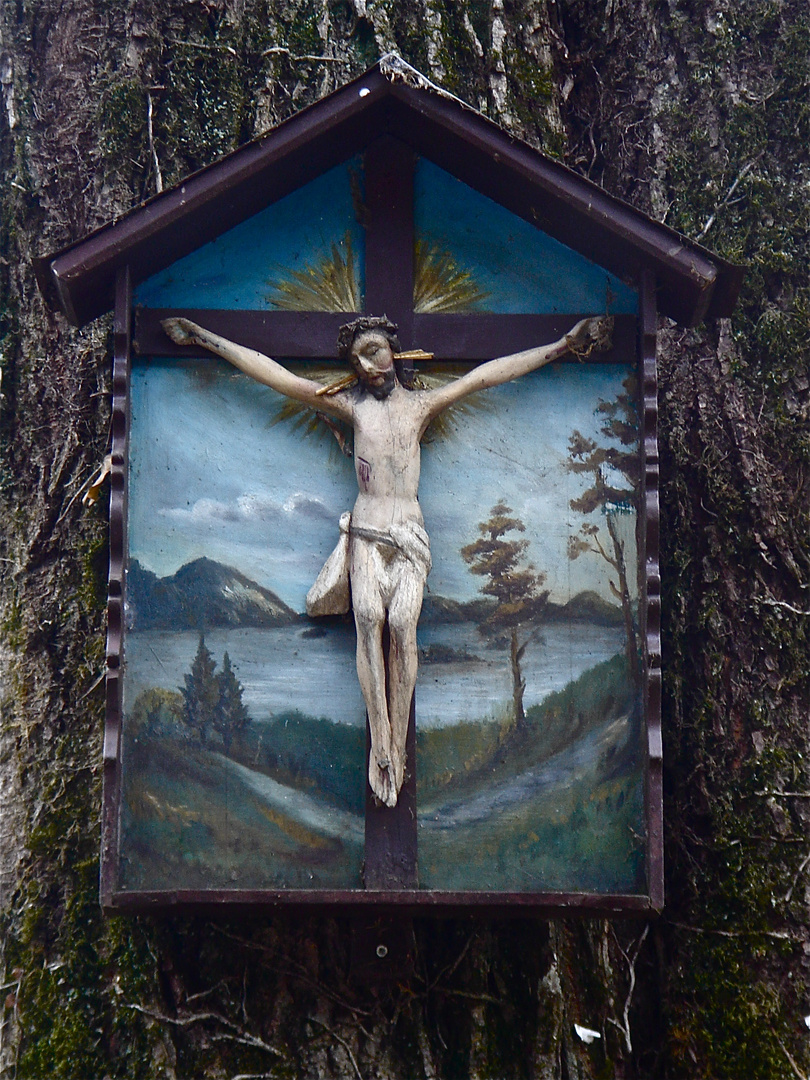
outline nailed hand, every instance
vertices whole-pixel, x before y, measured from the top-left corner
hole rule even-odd
[[[200,344],[195,332],[200,329],[196,324],[187,319],[178,317],[162,320],[161,325],[168,337],[177,344],[182,345]]]
[[[601,352],[609,350],[612,346],[612,336],[614,324],[614,318],[609,316],[591,318],[582,320],[565,338],[570,351],[582,360],[594,351]]]

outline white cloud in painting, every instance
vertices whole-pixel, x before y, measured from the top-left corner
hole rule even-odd
[[[297,492],[283,502],[283,511],[288,514],[299,514],[307,518],[324,519],[334,523],[336,511],[328,506],[321,500],[301,492]]]
[[[262,523],[279,524],[297,516],[304,518],[333,521],[335,517],[335,511],[328,508],[322,500],[297,492],[281,502],[266,493],[252,492],[244,494],[229,502],[204,497],[197,500],[189,507],[169,507],[160,509],[159,514],[179,524],[194,526],[208,526],[218,523],[226,525]]]

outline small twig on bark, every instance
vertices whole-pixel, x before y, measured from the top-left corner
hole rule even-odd
[[[634,947],[631,951],[632,955],[625,951],[619,943],[614,929],[613,934],[617,946],[628,964],[629,974],[629,985],[623,1011],[623,1023],[620,1023],[612,1017],[608,1017],[608,1021],[614,1024],[624,1035],[627,1052],[632,1056],[633,1050],[631,1039],[629,1020],[629,1012],[636,982],[635,965],[642,946],[649,931],[649,923],[644,929]]]
[[[358,1080],[363,1080],[363,1076],[359,1069],[356,1059],[348,1043],[339,1035],[325,1024],[316,1018],[310,1016],[308,1019],[319,1026],[339,1043],[346,1051]]]
[[[785,940],[798,943],[803,942],[802,938],[783,931],[752,930],[748,931],[728,931],[712,928],[704,928],[692,926],[678,922],[671,922],[670,925],[692,933],[713,935],[731,938],[747,938],[763,936],[779,940]]]
[[[224,45],[208,45],[184,40],[168,38],[167,40],[170,44],[202,51],[211,52],[225,52],[235,57],[237,56],[236,50],[230,46]]]
[[[210,1021],[216,1022],[231,1030],[228,1034],[224,1035],[215,1034],[211,1036],[215,1041],[227,1038],[255,1048],[264,1050],[285,1060],[285,1056],[281,1051],[248,1032],[227,1018],[217,1013],[209,1012],[194,1014],[184,1017],[170,1017],[144,1007],[135,1003],[124,1003],[124,1006],[132,1009],[154,1020],[179,1027],[186,1027],[195,1023]]]
[[[254,1048],[265,1050],[277,1055],[283,1057],[282,1053],[259,1038],[249,1034],[241,1035],[226,1032],[224,1033],[214,1033],[210,1037],[213,1042],[218,1042],[227,1041],[234,1042]]]
[[[86,692],[79,698],[79,702],[85,700],[100,684],[107,676],[107,670],[106,665],[101,672],[93,682]]]
[[[802,1073],[793,1057],[789,1052],[780,1038],[774,1033],[777,1042],[785,1055],[793,1070],[798,1080],[808,1080],[807,1074]]]
[[[152,158],[155,174],[156,189],[158,194],[162,193],[163,189],[162,175],[153,136],[153,102],[151,93],[147,90],[147,131],[149,148]]]
[[[454,990],[442,988],[438,988],[440,993],[450,996],[455,996],[474,1001],[502,1006],[503,1000],[490,995],[480,994],[458,990]]]
[[[200,1000],[208,996],[225,984],[225,980],[224,979],[213,986],[206,990],[194,994],[185,998],[185,1003],[187,1007],[191,1002]]]
[[[698,242],[704,238],[713,225],[719,211],[728,204],[735,190],[754,165],[758,159],[754,159],[746,164],[741,170],[739,174],[732,184],[722,201],[718,205],[707,220],[701,231],[696,238]]]
[[[767,598],[758,597],[759,602],[763,603],[769,606],[784,608],[795,614],[806,617],[810,616],[810,610],[806,610],[800,609],[784,601],[779,601]]]
[[[468,939],[456,960],[450,965],[441,970],[434,980],[427,987],[427,993],[434,989],[440,980],[446,976],[452,976],[459,967],[470,947],[475,937],[473,933]]]
[[[305,62],[309,61],[314,62],[339,63],[345,64],[349,62],[341,57],[335,57],[323,55],[303,54],[293,54],[289,48],[280,46],[274,46],[266,49],[261,53],[262,57],[266,57],[272,55],[284,55],[290,60],[294,62]]]

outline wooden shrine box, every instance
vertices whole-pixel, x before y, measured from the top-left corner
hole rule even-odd
[[[380,905],[418,910],[549,909],[643,912],[663,905],[657,453],[656,328],[659,312],[687,326],[732,311],[742,272],[519,141],[391,56],[367,73],[253,142],[37,265],[41,291],[76,326],[115,309],[108,659],[101,892],[105,908],[122,911],[175,903]],[[166,315],[187,315],[211,330],[310,372],[335,366],[337,331],[358,312],[385,314],[398,324],[402,349],[423,348],[436,357],[417,371],[429,386],[480,361],[556,340],[586,314],[614,316],[611,351],[567,359],[468,401],[425,439],[420,498],[434,553],[419,629],[420,667],[411,727],[408,780],[395,810],[375,805],[366,784],[365,709],[356,678],[352,617],[312,620],[304,614],[304,596],[338,537],[337,521],[356,496],[353,468],[329,430],[216,358],[173,346],[160,327]],[[473,546],[483,536],[500,545],[501,569],[484,567]],[[505,577],[511,573],[524,591],[507,611]]]

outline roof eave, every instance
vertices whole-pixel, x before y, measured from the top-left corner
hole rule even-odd
[[[259,139],[240,148],[73,244],[34,261],[37,280],[47,302],[79,327],[112,307],[116,270],[129,264],[134,284],[152,275],[360,150],[387,131],[490,197],[631,283],[637,283],[642,269],[652,269],[657,279],[660,311],[683,324],[694,325],[706,317],[731,314],[745,270],[721,259],[504,131],[490,120],[432,84],[401,61],[394,65],[386,58],[332,94],[302,110]]]

